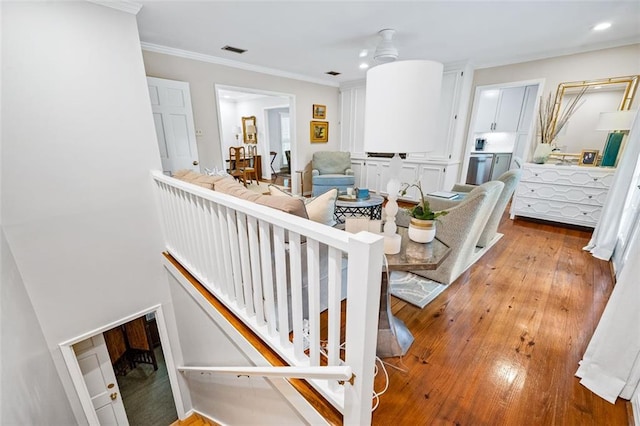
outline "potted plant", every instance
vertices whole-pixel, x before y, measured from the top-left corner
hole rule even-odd
[[[419,191],[419,201],[417,205],[407,210],[411,218],[408,230],[408,236],[412,241],[420,243],[427,243],[432,241],[436,233],[436,229],[435,222],[438,217],[446,215],[448,211],[442,211],[434,212],[430,207],[429,203],[425,198],[421,186],[421,182],[419,181],[413,184],[403,183],[400,193],[403,197],[407,192],[409,188],[414,187]]]

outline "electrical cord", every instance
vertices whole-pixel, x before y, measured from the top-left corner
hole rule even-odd
[[[379,392],[373,390],[372,399],[375,402],[372,408],[372,412],[378,408],[380,401],[380,397],[389,389],[389,377],[385,365],[387,365],[404,372],[408,371],[401,368],[385,362],[376,355],[376,362],[374,365],[374,378],[376,377],[380,369],[383,371],[385,380],[384,388]],[[329,356],[326,347],[328,341],[324,340],[319,340],[319,352],[328,359]],[[388,267],[388,261],[386,255],[383,255],[385,272],[387,275],[387,282],[390,283],[390,277]],[[307,345],[310,346],[308,330],[308,325],[303,328],[303,337],[306,341]],[[339,349],[344,349],[346,345],[346,341],[340,344]],[[344,361],[340,358],[340,365],[344,365]],[[378,367],[378,361],[380,364],[380,368]]]

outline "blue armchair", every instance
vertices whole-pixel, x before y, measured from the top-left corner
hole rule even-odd
[[[354,187],[355,181],[354,173],[351,169],[350,153],[337,151],[326,151],[322,152],[317,152],[313,154],[312,163],[312,177],[313,197],[317,196],[333,188],[337,188],[340,193],[344,193],[350,187]]]

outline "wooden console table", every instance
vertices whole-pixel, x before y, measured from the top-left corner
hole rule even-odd
[[[387,255],[388,272],[395,271],[434,270],[447,258],[451,250],[447,245],[436,239],[429,243],[423,244],[414,242],[409,239],[407,233],[407,228],[398,227],[398,232],[402,237],[401,249],[399,253],[394,255]],[[394,316],[391,311],[390,294],[388,290],[388,280],[387,273],[383,270],[381,282],[381,297],[379,317],[377,348],[376,353],[380,358],[404,355],[414,340],[411,333],[403,322]]]

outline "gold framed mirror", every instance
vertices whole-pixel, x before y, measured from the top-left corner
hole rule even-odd
[[[257,137],[256,116],[249,116],[247,117],[242,117],[243,142],[247,144],[257,144]]]
[[[592,80],[565,82],[559,84],[556,93],[553,111],[553,128],[555,132],[556,121],[563,110],[586,87],[586,91],[579,102],[581,105],[575,112],[557,136],[556,143],[563,152],[580,152],[584,149],[602,149],[606,135],[595,130],[601,112],[608,112],[629,110],[635,95],[640,75],[627,76]]]

